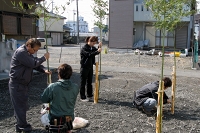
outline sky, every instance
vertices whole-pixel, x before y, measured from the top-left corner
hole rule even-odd
[[[91,28],[95,27],[94,26],[94,20],[95,20],[91,6],[93,5],[93,4],[92,0],[79,0],[78,3],[79,7],[78,11],[79,9],[79,16],[80,16],[84,17],[84,21],[87,21],[88,23],[89,31],[91,31]],[[63,14],[59,14],[67,18],[64,22],[69,21],[71,20],[72,22],[75,18],[75,22],[77,17],[73,15],[75,11],[76,13],[77,11],[76,0],[57,0],[53,0],[54,4],[53,5],[55,9],[55,6],[60,7],[60,11],[61,9],[61,5],[65,5],[68,1],[70,1],[70,4],[65,6],[66,8],[64,13]],[[50,4],[49,8],[51,12],[52,7],[52,3],[51,5],[52,0],[46,0],[48,4],[45,5],[49,5]]]
[[[94,22],[95,18],[93,14],[92,8],[91,7],[93,4],[93,0],[78,0],[79,10],[79,16],[80,16],[84,17],[84,21],[87,21],[88,23],[89,31],[91,31],[91,28],[95,27],[94,26]],[[48,4],[47,5],[53,1],[54,5],[53,3],[54,8],[56,6],[61,7],[61,5],[65,5],[66,3],[70,1],[70,4],[65,6],[66,8],[65,12],[63,14],[59,14],[67,18],[65,21],[65,22],[70,20],[73,21],[75,19],[76,22],[76,16],[72,15],[75,13],[73,12],[77,12],[76,0],[46,0]],[[197,0],[198,3],[199,1],[199,4],[197,4],[197,8],[200,10],[200,0]],[[52,8],[52,4],[50,4],[50,11]]]

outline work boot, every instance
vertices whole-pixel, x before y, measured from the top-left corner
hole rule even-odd
[[[148,111],[143,108],[142,112],[146,114],[148,118],[149,117],[155,116],[155,112],[153,111]]]
[[[92,101],[94,99],[93,96],[89,96],[86,98],[90,101]]]
[[[30,124],[27,124],[27,125],[20,127],[17,125],[16,126],[16,132],[18,133],[25,132],[26,133],[32,131],[32,128]]]
[[[133,103],[133,107],[139,110],[140,111],[144,110],[143,109],[143,106],[138,106],[134,101]]]

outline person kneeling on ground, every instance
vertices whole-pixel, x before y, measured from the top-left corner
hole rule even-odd
[[[72,120],[71,123],[74,119],[74,110],[77,97],[77,96],[79,92],[79,88],[77,84],[71,82],[70,79],[70,78],[72,74],[72,69],[70,65],[66,64],[62,64],[62,65],[58,67],[58,76],[59,80],[56,82],[51,84],[46,88],[41,96],[41,99],[43,103],[49,103],[50,109],[48,117],[49,117],[50,122],[56,118],[69,116]],[[70,131],[68,131],[68,133],[72,132]],[[59,122],[58,120],[57,122]]]
[[[134,98],[133,103],[139,111],[140,110],[141,110],[148,115],[153,115],[155,112],[157,108],[155,107],[157,106],[158,94],[156,92],[158,91],[159,85],[159,81],[156,81],[145,85],[141,88],[136,91],[134,95]],[[172,83],[171,79],[167,77],[165,77],[163,78],[164,84],[164,90],[165,90],[169,87],[171,87]],[[171,103],[171,101],[168,97],[164,91],[163,98],[163,104],[170,103]]]

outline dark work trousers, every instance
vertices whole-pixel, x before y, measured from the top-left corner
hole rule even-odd
[[[26,126],[27,125],[26,116],[26,112],[28,108],[28,85],[18,84],[20,83],[14,82],[11,80],[9,82],[9,89],[12,105],[13,103],[14,111],[14,115],[17,121],[17,126],[22,127]]]
[[[92,83],[93,75],[93,67],[89,68],[81,68],[80,72],[81,74],[81,84],[80,93],[81,99],[86,99],[85,90],[86,82],[87,84],[87,97],[92,97],[93,95]]]

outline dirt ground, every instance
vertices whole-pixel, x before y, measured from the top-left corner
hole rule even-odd
[[[152,81],[159,80],[160,75],[136,72],[114,72],[111,71],[107,72],[102,72],[100,77],[101,81],[100,86],[99,102],[95,105],[93,101],[87,102],[81,102],[79,95],[77,99],[75,111],[75,115],[89,120],[90,124],[86,127],[78,130],[73,130],[73,133],[155,133],[155,124],[156,122],[154,117],[148,117],[133,107],[132,103],[133,95],[133,91]],[[169,105],[164,106],[163,127],[163,133],[200,133],[200,86],[199,84],[200,78],[195,78],[191,77],[177,77],[175,112],[173,116],[169,111],[170,107]],[[29,103],[30,107],[27,113],[27,119],[32,125],[34,129],[31,133],[47,133],[40,121],[40,113],[41,106],[40,95],[47,86],[46,81],[46,75],[37,73],[34,77],[30,85],[29,98]],[[13,133],[14,131],[15,120],[13,116],[13,108],[10,99],[7,85],[5,85],[0,87],[0,129],[0,133]],[[107,56],[108,57],[103,59],[102,64],[106,65],[106,60],[110,66],[121,66],[132,65],[131,60],[138,57],[135,57],[131,54],[123,54],[109,53],[111,54],[103,55],[103,57]],[[146,57],[149,58],[145,61],[146,58],[142,58],[142,62],[144,66],[150,65],[147,62],[158,62],[159,64],[160,57]],[[79,84],[80,80],[79,70],[74,70],[72,81]],[[53,82],[57,80],[57,74],[55,71],[52,76]],[[188,69],[189,65],[185,66],[186,61],[184,62],[181,58],[179,62],[183,63],[184,68]],[[166,91],[169,97],[171,94],[171,87]],[[171,68],[170,63],[168,60],[168,67]],[[65,54],[69,53],[67,50]],[[66,58],[70,58],[68,55]],[[78,61],[78,55],[77,57],[77,63]],[[180,68],[183,65],[179,65]]]

